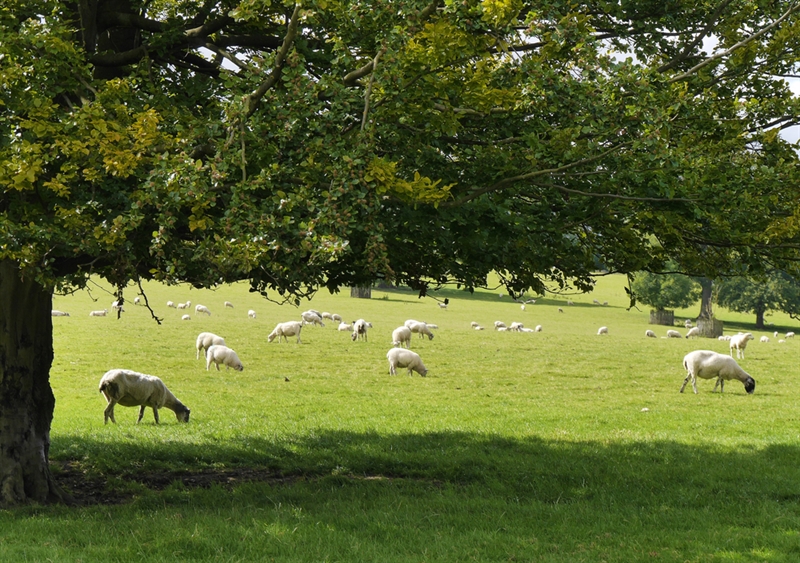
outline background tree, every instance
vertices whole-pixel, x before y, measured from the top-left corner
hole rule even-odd
[[[701,295],[701,288],[698,283],[686,275],[674,274],[656,274],[648,272],[641,272],[636,274],[630,288],[639,302],[655,307],[655,315],[651,314],[651,323],[673,325],[673,314],[664,315],[667,309],[682,308],[688,307],[697,301]]]
[[[769,276],[763,279],[749,279],[745,277],[734,277],[725,279],[719,283],[719,287],[717,295],[717,303],[733,311],[744,313],[751,313],[756,315],[755,327],[761,329],[765,328],[764,318],[769,311],[782,311],[794,318],[800,317],[800,284],[794,279],[782,272],[772,271]]]
[[[201,288],[244,279],[270,298],[297,298],[321,287],[366,286],[378,279],[407,284],[421,291],[452,280],[468,288],[485,285],[488,272],[497,271],[511,294],[564,286],[591,289],[596,259],[612,272],[659,271],[671,259],[682,272],[714,278],[734,270],[755,274],[777,265],[795,273],[800,239],[800,200],[796,153],[778,132],[797,123],[798,103],[783,77],[797,75],[798,4],[778,1],[577,2],[459,1],[311,0],[302,4],[229,0],[6,0],[0,8],[0,423],[0,503],[57,500],[47,462],[54,399],[48,383],[53,332],[47,315],[54,291],[82,286],[92,274],[104,277],[121,290],[131,281],[189,282]]]

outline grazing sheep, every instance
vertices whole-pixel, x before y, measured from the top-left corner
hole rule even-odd
[[[256,317],[256,311],[251,309],[249,310],[248,311],[248,317],[252,319],[255,319]]]
[[[327,312],[322,312],[321,317],[322,319],[326,319],[333,320],[332,315],[331,313]]]
[[[409,377],[415,371],[425,378],[428,371],[424,365],[420,357],[417,353],[401,348],[392,348],[387,353],[387,358],[389,362],[389,371],[390,375],[396,375],[396,368],[407,368]]]
[[[437,329],[439,328],[437,324],[430,323],[426,323],[428,327],[428,328],[433,329]]]
[[[712,392],[716,391],[719,384],[721,394],[724,390],[724,380],[735,379],[741,381],[744,385],[746,393],[753,394],[756,382],[749,374],[744,371],[732,357],[727,357],[716,352],[705,350],[696,350],[686,355],[683,360],[683,366],[688,372],[680,389],[681,393],[690,379],[694,391],[697,395],[696,378],[710,379],[716,377],[717,381]]]
[[[65,312],[58,310],[51,310],[51,316],[55,317],[64,316],[70,316],[69,312]]]
[[[603,306],[608,306],[609,302],[607,301],[605,301],[601,304],[603,304]]]
[[[472,327],[474,330],[478,330],[480,331],[485,330],[484,327],[483,327],[479,325],[476,325]]]
[[[498,327],[497,326],[496,331],[502,332],[506,332],[509,331],[508,327],[502,326],[503,327]]]
[[[646,337],[653,338],[657,338],[657,337],[654,331],[650,330],[646,330],[645,335]]]
[[[525,304],[522,304],[520,308],[521,308],[522,311],[525,311]]]
[[[448,305],[449,304],[445,303],[440,302],[439,304],[438,302],[438,306],[443,309],[447,309]]]
[[[303,324],[298,321],[290,321],[286,322],[278,323],[271,333],[268,336],[268,342],[272,342],[277,335],[279,343],[281,342],[281,337],[288,342],[288,336],[297,336],[297,344],[301,343],[300,334]]]
[[[358,319],[352,323],[352,331],[351,338],[354,342],[359,339],[363,339],[366,343],[367,339],[367,330],[372,324],[368,323],[363,319]]]
[[[532,333],[537,332],[533,329],[525,327],[521,327],[519,330],[519,332],[530,333]]]
[[[191,316],[188,314],[184,314],[183,316],[182,314],[181,320],[186,321],[191,320]]]
[[[691,329],[693,325],[691,320],[687,319],[686,319],[684,323],[685,328],[687,329]]]
[[[209,370],[211,363],[214,363],[218,371],[220,371],[219,364],[226,365],[226,369],[231,368],[237,371],[243,371],[243,366],[235,351],[228,347],[223,345],[211,345],[206,351],[207,370]]]
[[[425,337],[423,336],[428,336],[429,340],[433,340],[434,336],[427,324],[423,322],[419,322],[408,327],[412,333],[418,333],[421,339]]]
[[[104,425],[110,419],[115,425],[114,407],[117,403],[123,406],[140,406],[137,424],[142,420],[145,408],[149,406],[153,409],[155,423],[159,423],[158,409],[165,407],[175,412],[177,420],[181,422],[189,422],[190,410],[173,395],[162,381],[157,377],[123,369],[113,369],[106,372],[100,380],[99,389],[106,399],[108,404],[104,411]]]
[[[343,320],[341,316],[342,315],[336,314],[335,313],[331,315],[331,320],[340,322],[340,324]]]
[[[189,306],[185,303],[178,303],[176,308],[180,310],[183,309],[187,309],[188,307]]]
[[[559,313],[563,313],[564,312],[562,308],[560,307],[558,307],[557,310]]]
[[[347,323],[341,322],[339,323],[337,330],[340,331],[345,331],[350,332],[352,329],[352,325]]]
[[[515,331],[519,332],[522,327],[523,329],[523,323],[517,322],[512,322],[510,326],[507,327],[509,332],[510,331]]]
[[[677,330],[673,330],[671,329],[667,331],[666,336],[668,338],[683,338],[683,336]]]
[[[94,316],[97,317],[103,317],[107,316],[108,312],[108,308],[103,310],[99,310],[91,311],[89,314],[90,317]]]
[[[770,341],[769,337],[764,335],[760,337],[760,342],[763,343],[767,343]]]
[[[234,305],[229,301],[224,301],[224,307],[229,308],[234,308]]]
[[[166,307],[176,308],[176,306],[173,301],[167,301],[166,305],[168,306]]]
[[[794,338],[795,334],[795,332],[788,332],[785,334],[785,338]]]
[[[718,336],[718,338],[719,341],[724,341],[729,340],[729,337],[723,336],[725,335],[722,335]]]
[[[209,309],[205,306],[201,304],[197,304],[195,307],[195,311],[198,315],[201,313],[211,316],[211,313]]]
[[[323,322],[320,314],[312,310],[301,313],[301,317],[303,324],[310,324],[315,325],[317,324],[323,327],[325,326]]]
[[[141,303],[141,298],[137,296],[138,297],[135,297],[133,302],[135,306],[136,305],[140,305]]]
[[[423,321],[420,321],[412,319],[409,319],[404,322],[404,326],[408,327],[409,328],[413,325],[419,323]]]
[[[111,310],[118,310],[122,309],[122,305],[120,304],[118,300],[114,300],[110,306]]]
[[[473,329],[474,328],[480,325],[478,323],[474,321],[470,323],[470,325]]]
[[[574,305],[573,301],[569,300],[568,299],[567,304],[568,306],[572,306]]]
[[[729,344],[729,348],[730,356],[733,357],[733,350],[736,349],[737,357],[738,358],[744,359],[744,351],[746,347],[749,340],[753,340],[754,336],[750,333],[740,333],[732,336]]]
[[[543,328],[542,325],[536,325],[535,329],[534,327],[534,332],[542,332]]]
[[[599,305],[600,305],[600,301],[596,299],[593,299],[593,303]]]
[[[696,337],[700,336],[700,328],[698,327],[692,327],[694,328],[690,328],[685,336],[685,338]]]
[[[495,321],[494,324],[495,329],[498,330],[501,328],[507,328],[506,324],[504,322],[500,321]]]
[[[605,326],[603,326],[599,328],[597,332],[597,335],[608,335],[608,328]]]
[[[210,332],[202,332],[197,336],[196,343],[196,359],[198,359],[202,350],[204,356],[207,349],[214,345],[226,345],[224,338]]]
[[[778,338],[779,333],[777,332],[779,331],[775,331],[773,334],[774,338]]]
[[[784,339],[779,339],[778,342],[780,344],[782,344],[786,342],[786,340]]]
[[[412,333],[408,327],[403,326],[395,329],[392,334],[392,340],[393,346],[400,347],[410,348],[411,337]]]

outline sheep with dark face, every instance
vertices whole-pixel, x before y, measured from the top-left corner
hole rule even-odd
[[[115,425],[114,407],[117,403],[123,406],[140,406],[137,424],[142,420],[145,408],[149,406],[153,409],[155,423],[159,423],[158,409],[164,407],[175,412],[177,420],[181,422],[189,422],[190,410],[184,405],[171,393],[162,380],[157,377],[123,369],[112,369],[105,373],[101,379],[99,389],[109,403],[104,411],[104,425],[110,419]]]
[[[721,394],[724,390],[724,381],[734,379],[741,381],[744,385],[746,393],[753,394],[756,382],[748,373],[744,371],[732,357],[706,350],[696,350],[686,355],[683,360],[683,366],[687,371],[687,375],[680,389],[682,393],[687,383],[691,380],[694,393],[697,395],[696,378],[710,379],[717,378],[713,391],[714,392],[719,385]]]

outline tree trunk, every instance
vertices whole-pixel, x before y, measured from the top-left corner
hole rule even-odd
[[[756,322],[755,327],[758,329],[763,329],[765,326],[764,321],[765,309],[759,308],[755,310],[756,316]]]
[[[350,294],[351,298],[360,298],[371,299],[371,286],[360,286],[358,287],[351,287],[351,292]]]
[[[8,260],[0,260],[0,507],[31,501],[42,503],[68,500],[55,484],[49,469],[50,428],[55,406],[55,398],[49,383],[49,374],[53,358],[52,293],[29,278],[22,279],[16,263]]]
[[[650,310],[650,319],[649,324],[655,324],[660,325],[673,326],[674,322],[674,311],[670,310]]]
[[[712,299],[713,295],[713,280],[706,278],[701,278],[699,281],[702,289],[701,300],[701,305],[700,312],[697,318],[710,320],[713,319]]]
[[[717,338],[723,334],[723,321],[712,318],[710,319],[698,319],[697,324],[698,327],[702,336],[709,338]]]

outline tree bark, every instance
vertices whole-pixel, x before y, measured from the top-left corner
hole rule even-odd
[[[371,286],[360,286],[358,287],[351,287],[351,293],[350,291],[351,298],[360,298],[371,299]]]
[[[701,300],[701,305],[700,312],[697,318],[700,319],[705,319],[709,320],[713,318],[712,300],[713,294],[713,281],[707,278],[703,278],[699,280],[702,289]]]
[[[756,322],[755,327],[758,329],[763,329],[765,326],[764,321],[764,317],[766,310],[765,308],[757,308],[755,312],[756,314]]]
[[[698,319],[697,325],[700,330],[701,336],[709,338],[717,338],[723,334],[724,328],[723,321],[712,318],[710,319]]]
[[[1,259],[0,264],[0,506],[8,506],[32,501],[43,503],[69,500],[55,484],[49,469],[50,428],[55,406],[55,398],[49,383],[49,374],[53,359],[52,302],[52,291],[41,286],[30,278],[23,278],[15,262]]]

